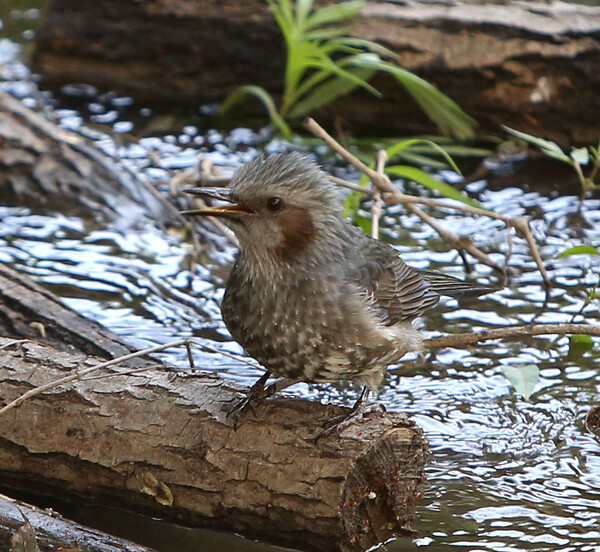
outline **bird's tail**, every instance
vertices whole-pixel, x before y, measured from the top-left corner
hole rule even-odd
[[[473,298],[497,291],[502,288],[466,281],[434,271],[426,270],[418,270],[431,289],[435,292],[440,295],[452,297],[458,299]]]

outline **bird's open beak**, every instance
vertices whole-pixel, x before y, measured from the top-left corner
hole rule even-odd
[[[242,204],[236,203],[232,203],[232,199],[230,189],[221,187],[210,188],[208,187],[195,187],[184,190],[187,193],[230,203],[229,205],[217,206],[182,211],[181,214],[200,216],[210,216],[233,219],[241,216],[255,214],[254,210]]]

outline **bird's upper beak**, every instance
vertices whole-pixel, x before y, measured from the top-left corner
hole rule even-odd
[[[221,201],[229,202],[229,205],[218,206],[187,210],[180,212],[183,214],[202,216],[212,216],[233,219],[241,216],[255,214],[254,210],[240,203],[234,203],[231,194],[230,188],[218,187],[211,188],[207,187],[195,187],[184,190],[187,193]]]

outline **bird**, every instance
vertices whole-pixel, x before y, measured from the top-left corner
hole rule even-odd
[[[356,411],[365,404],[370,393],[379,387],[389,365],[398,361],[408,352],[421,349],[422,336],[413,322],[437,303],[442,295],[460,299],[479,296],[497,290],[490,286],[468,282],[433,271],[417,269],[406,264],[392,246],[367,235],[344,217],[339,189],[322,169],[306,155],[298,152],[259,156],[241,167],[225,188],[193,187],[186,192],[221,202],[216,205],[184,211],[187,215],[219,217],[236,235],[240,249],[227,281],[221,305],[222,318],[233,339],[267,371],[253,386],[247,398],[237,406],[241,410],[297,382],[320,384],[346,380],[362,386],[362,391],[352,410]],[[280,378],[265,390],[265,385],[272,374]]]

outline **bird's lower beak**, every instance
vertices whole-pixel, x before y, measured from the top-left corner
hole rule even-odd
[[[203,187],[188,188],[184,192],[203,197],[215,199],[222,201],[230,202],[230,205],[208,207],[197,209],[186,210],[181,212],[183,214],[199,216],[210,216],[233,219],[240,216],[254,214],[254,210],[242,204],[236,203],[232,203],[232,197],[229,189],[221,187],[213,188]]]

